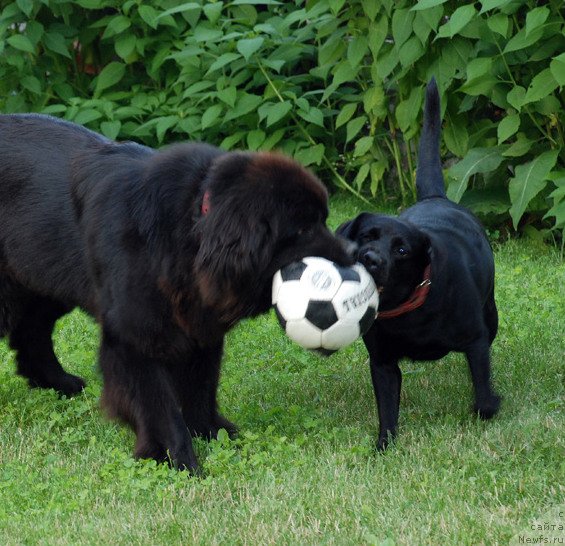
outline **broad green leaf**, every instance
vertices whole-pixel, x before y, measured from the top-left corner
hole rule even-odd
[[[541,37],[543,33],[543,29],[539,27],[530,32],[527,36],[525,27],[521,30],[510,39],[504,48],[503,53],[507,53],[524,49],[536,43]]]
[[[314,146],[302,149],[298,151],[294,154],[295,159],[305,166],[315,164],[319,165],[324,157],[325,149],[324,144],[319,144]]]
[[[502,119],[499,124],[497,129],[498,145],[505,141],[517,132],[519,128],[520,124],[520,118],[519,114],[511,114]]]
[[[398,52],[395,48],[391,48],[388,53],[384,54],[376,65],[377,75],[380,80],[385,80],[392,72],[395,68],[399,62],[399,57]]]
[[[507,100],[509,104],[517,110],[520,111],[525,99],[526,91],[524,87],[520,86],[514,86],[511,90],[507,95]]]
[[[395,112],[396,119],[400,129],[403,133],[407,133],[411,127],[415,128],[419,126],[419,119],[418,115],[422,104],[424,92],[423,88],[419,87],[414,87],[411,92],[409,98],[400,102],[397,106]]]
[[[449,169],[449,176],[455,181],[448,186],[447,195],[452,201],[459,202],[467,187],[468,181],[471,176],[478,173],[485,173],[495,170],[499,166],[503,159],[499,148],[493,147],[491,148],[474,148],[468,151],[467,155],[460,161]]]
[[[244,57],[248,62],[252,55],[260,49],[264,42],[264,37],[255,37],[257,38],[239,40],[237,43],[237,49]]]
[[[445,3],[448,0],[418,0],[418,2],[415,6],[411,8],[412,11],[425,10]]]
[[[399,53],[399,58],[402,66],[405,67],[413,65],[418,59],[424,55],[425,51],[421,43],[419,38],[416,36],[411,36],[401,47]]]
[[[447,122],[443,132],[444,141],[449,151],[458,157],[462,157],[467,153],[469,140],[469,136],[466,124],[466,120],[463,116],[455,118],[451,117],[447,117]]]
[[[364,12],[368,18],[372,21],[374,21],[378,12],[380,8],[379,3],[374,0],[362,0],[361,4],[362,4]]]
[[[220,144],[221,149],[229,150],[233,149],[234,146],[242,140],[246,133],[247,132],[239,131],[225,138]]]
[[[6,39],[7,43],[16,49],[29,53],[34,53],[35,49],[33,45],[27,36],[20,34],[16,34]]]
[[[43,36],[42,41],[46,48],[54,52],[64,56],[70,59],[71,57],[66,43],[64,38],[61,34],[53,32],[46,32]]]
[[[526,24],[525,26],[526,36],[530,35],[533,30],[541,26],[546,21],[550,14],[550,10],[544,6],[542,7],[537,7],[532,10],[527,12],[526,17]]]
[[[501,154],[505,157],[520,157],[528,153],[530,149],[534,143],[534,141],[530,140],[522,133],[518,133],[515,142]]]
[[[430,9],[419,12],[422,17],[427,23],[432,31],[436,32],[440,21],[443,17],[444,9],[442,5],[438,5]]]
[[[187,2],[189,3],[184,3],[180,5],[169,9],[163,12],[158,15],[158,19],[162,19],[164,17],[175,14],[180,13],[191,10],[201,9],[201,5],[195,2]]]
[[[377,21],[373,23],[369,26],[368,39],[368,44],[372,54],[374,58],[377,58],[379,52],[386,38],[388,31],[388,20],[386,16],[382,16]]]
[[[222,111],[223,106],[219,104],[215,104],[207,108],[205,112],[203,113],[201,123],[202,129],[205,129],[214,125],[216,121],[219,117]]]
[[[281,128],[269,134],[261,146],[261,149],[266,150],[272,150],[283,137],[287,129]]]
[[[236,119],[247,114],[252,111],[255,111],[258,107],[263,101],[262,97],[252,94],[243,91],[240,95],[236,103],[235,107],[228,111],[225,117],[225,121],[229,121],[232,119]]]
[[[459,88],[459,92],[460,91],[472,96],[482,95],[486,95],[488,96],[494,87],[498,82],[495,76],[489,74],[489,75],[482,76],[466,82],[464,85]]]
[[[125,60],[129,58],[135,50],[136,41],[137,39],[135,35],[131,32],[127,32],[117,37],[114,47],[116,52],[121,58]]]
[[[482,0],[481,3],[482,7],[480,12],[481,14],[492,9],[506,5],[513,1],[514,0]]]
[[[367,121],[367,117],[363,115],[355,118],[348,122],[346,126],[346,142],[350,141],[356,136]]]
[[[357,72],[351,65],[348,61],[342,61],[338,66],[334,73],[333,81],[332,82],[334,86],[338,86],[345,82],[353,81],[357,75]]]
[[[76,3],[80,6],[86,9],[99,9],[103,7],[104,1],[105,0],[76,0]]]
[[[303,119],[309,122],[324,128],[324,117],[323,112],[319,109],[315,107],[311,107],[307,110],[299,110],[298,115]]]
[[[203,5],[203,10],[205,15],[211,23],[216,23],[220,16],[223,8],[223,2],[214,2],[212,3],[208,2]]]
[[[165,116],[157,120],[156,126],[156,135],[159,142],[163,142],[166,133],[169,129],[173,127],[178,123],[179,119],[177,116],[172,115],[170,116]]]
[[[214,28],[205,23],[201,23],[193,31],[195,40],[200,43],[200,42],[205,43],[205,47],[206,46],[211,43],[217,42],[224,38],[224,35],[222,31],[216,28]]]
[[[237,95],[237,90],[235,86],[231,86],[223,89],[217,92],[218,98],[231,107],[234,107],[236,101]]]
[[[103,135],[110,139],[115,140],[117,137],[121,128],[121,123],[118,119],[113,121],[105,121],[100,124],[100,129]]]
[[[501,36],[506,37],[508,33],[509,25],[510,21],[507,15],[501,13],[497,13],[493,15],[488,17],[487,21],[487,25],[491,31],[501,35]]]
[[[447,37],[451,38],[460,32],[473,18],[477,14],[476,10],[472,4],[462,6],[456,9],[450,17],[447,23],[441,26],[437,35],[438,38]]]
[[[284,102],[279,102],[272,105],[268,112],[267,119],[267,127],[271,126],[286,116],[292,109],[292,104],[286,101]]]
[[[565,199],[563,199],[550,208],[550,209],[545,215],[542,219],[546,219],[550,217],[555,217],[555,228],[561,228],[565,227]]]
[[[512,219],[514,228],[517,229],[519,221],[533,197],[534,197],[547,185],[547,178],[557,159],[559,150],[551,150],[538,156],[533,160],[525,164],[517,166],[515,170],[515,176],[509,181],[509,194],[512,205],[509,212]]]
[[[85,125],[102,117],[102,113],[97,110],[89,108],[90,109],[86,109],[79,111],[74,117],[72,121],[80,125]]]
[[[278,5],[282,4],[282,2],[277,0],[234,0],[230,3],[233,5]]]
[[[362,35],[358,35],[360,36],[356,36],[350,41],[348,46],[347,57],[352,67],[356,67],[362,60],[368,50],[368,41],[366,37]]]
[[[392,35],[394,40],[395,48],[398,50],[406,41],[410,36],[412,32],[412,24],[415,14],[407,9],[396,9],[393,14],[391,28],[392,26]]]
[[[335,15],[337,15],[343,6],[345,2],[345,0],[329,0],[329,4],[330,8],[334,14]]]
[[[131,26],[131,21],[126,17],[122,15],[117,15],[111,19],[106,27],[101,39],[104,39],[120,34]]]
[[[357,103],[350,103],[343,106],[336,119],[335,127],[338,128],[349,121],[354,114],[357,108]]]
[[[140,16],[148,25],[154,29],[156,29],[158,25],[158,21],[159,13],[155,8],[149,5],[142,5],[138,7],[138,12]]]
[[[372,114],[378,117],[386,117],[386,106],[385,108],[386,99],[384,90],[381,84],[375,81],[365,92],[363,96],[363,101],[364,111],[368,114]]]
[[[363,183],[369,174],[370,172],[370,164],[367,162],[362,164],[355,178],[354,183],[358,190],[362,187]]]
[[[370,168],[371,183],[370,187],[371,195],[375,196],[377,192],[379,184],[383,178],[385,172],[387,168],[386,160],[380,160],[371,163]]]
[[[369,136],[365,136],[356,141],[353,156],[356,157],[363,156],[369,151],[374,141],[374,137]]]
[[[550,69],[552,74],[554,78],[561,87],[565,87],[565,53],[563,53],[553,58],[550,64]]]
[[[481,78],[486,75],[491,73],[492,67],[492,57],[477,57],[476,59],[472,59],[467,65],[467,81],[473,80],[476,78]]]
[[[232,52],[228,52],[219,56],[210,66],[206,74],[209,74],[233,62],[242,56],[238,53]]]
[[[546,68],[534,77],[526,93],[523,103],[524,104],[537,101],[552,93],[554,89],[558,87],[558,83],[552,75],[550,68]]]
[[[265,132],[259,129],[256,129],[249,132],[247,136],[247,144],[249,149],[253,151],[258,150],[265,140],[266,136]]]
[[[96,98],[106,89],[118,83],[123,77],[125,73],[125,64],[118,62],[111,62],[103,68],[96,80],[96,84],[94,94]]]
[[[16,3],[21,10],[25,15],[29,17],[31,14],[33,10],[33,0],[16,0]]]
[[[36,94],[42,94],[41,83],[37,77],[31,75],[27,75],[22,78],[20,82],[23,87]]]

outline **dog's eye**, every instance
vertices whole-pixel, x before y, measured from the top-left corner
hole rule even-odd
[[[399,246],[401,247],[396,248],[396,253],[401,256],[405,256],[409,254],[409,252],[405,247]]]

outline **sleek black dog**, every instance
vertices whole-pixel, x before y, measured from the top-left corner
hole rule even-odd
[[[217,412],[216,395],[225,332],[240,320],[270,310],[272,277],[280,267],[306,256],[319,255],[347,266],[353,261],[344,244],[326,228],[327,193],[320,181],[297,163],[281,155],[269,153],[228,153],[201,143],[175,145],[160,152],[132,143],[117,144],[77,125],[41,115],[0,115],[0,336],[8,335],[11,347],[17,351],[17,371],[34,387],[53,388],[69,396],[85,387],[82,378],[64,372],[53,350],[51,337],[54,321],[77,306],[93,315],[103,328],[99,359],[104,381],[102,402],[110,415],[128,422],[137,434],[136,456],[172,461],[176,466],[194,470],[198,466],[190,437],[195,434],[213,438],[222,427],[233,433],[236,428]]]
[[[379,313],[373,327],[363,338],[370,356],[371,375],[378,408],[380,427],[378,448],[383,450],[397,431],[401,384],[401,372],[397,362],[404,357],[416,360],[437,360],[452,351],[465,352],[468,361],[475,392],[475,410],[482,419],[490,419],[499,409],[500,399],[492,390],[490,380],[490,346],[497,332],[498,318],[494,295],[494,263],[492,251],[483,229],[472,213],[446,198],[439,151],[441,123],[439,97],[436,83],[433,79],[427,88],[423,130],[420,142],[418,167],[416,179],[418,202],[397,217],[364,213],[339,228],[338,233],[358,243],[358,258],[373,276],[380,293]]]

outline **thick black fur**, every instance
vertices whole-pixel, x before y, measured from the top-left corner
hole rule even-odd
[[[378,446],[382,450],[397,432],[402,377],[398,362],[405,357],[415,360],[436,360],[453,351],[466,353],[475,392],[474,410],[481,418],[489,419],[498,412],[500,399],[491,388],[490,373],[490,346],[497,332],[498,318],[494,295],[494,263],[492,251],[483,229],[471,212],[446,198],[439,151],[441,123],[439,97],[436,82],[432,79],[427,89],[423,130],[420,142],[417,181],[418,202],[397,217],[365,213],[339,227],[338,233],[358,243],[358,258],[371,273],[380,291],[380,311],[395,309],[408,299],[423,279],[426,266],[431,263],[431,289],[425,302],[421,307],[395,318],[378,319],[364,338],[370,357],[371,375],[378,408],[380,427]]]
[[[353,262],[346,245],[326,229],[327,193],[320,181],[292,160],[278,154],[228,153],[202,143],[181,144],[159,151],[131,143],[118,144],[77,125],[41,115],[0,115],[0,336],[9,336],[10,346],[17,351],[17,371],[34,387],[53,388],[67,396],[80,392],[85,381],[64,371],[53,351],[51,337],[54,321],[77,306],[93,315],[102,327],[102,340],[99,359],[104,381],[102,402],[110,415],[128,422],[137,433],[136,456],[171,460],[175,466],[196,470],[197,464],[191,441],[193,434],[213,437],[222,426],[233,434],[235,427],[217,412],[216,397],[225,332],[241,319],[266,312],[270,308],[272,275],[282,266],[309,255],[319,255],[345,265]],[[209,200],[209,212],[202,212],[202,202]]]

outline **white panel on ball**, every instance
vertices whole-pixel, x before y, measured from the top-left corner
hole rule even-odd
[[[359,323],[347,320],[338,322],[322,332],[322,345],[325,349],[332,350],[337,350],[354,342],[360,335]]]
[[[277,298],[277,307],[279,312],[286,321],[304,318],[309,301],[309,293],[306,287],[302,284],[300,280],[285,281],[278,289]]]
[[[342,281],[341,277],[338,271],[333,266],[332,262],[323,258],[313,258],[307,257],[302,260],[309,266],[304,273],[301,282],[306,286],[310,299],[317,300],[331,300],[339,288]]]
[[[286,323],[286,333],[291,339],[306,349],[316,349],[321,347],[322,332],[310,323],[307,319],[304,318],[300,320],[293,320]]]
[[[272,289],[272,304],[275,305],[278,301],[278,293],[281,286],[283,282],[281,272],[280,270],[275,273],[275,274],[273,278]]]

